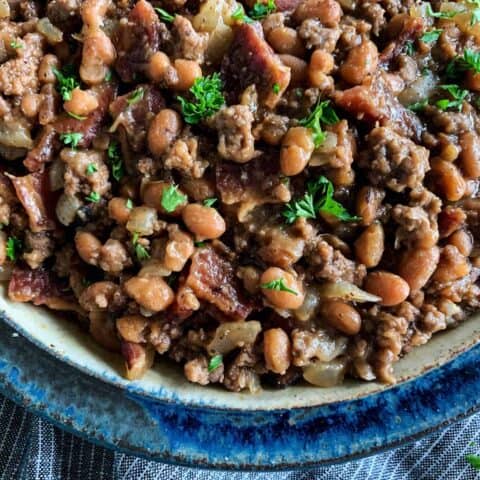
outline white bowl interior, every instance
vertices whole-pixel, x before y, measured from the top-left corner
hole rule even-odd
[[[123,386],[129,390],[144,393],[150,396],[194,404],[243,409],[275,409],[321,405],[333,402],[347,400],[377,392],[386,387],[376,382],[369,383],[349,380],[340,386],[326,389],[309,386],[294,386],[284,390],[265,390],[255,395],[229,392],[219,388],[203,387],[187,382],[179,368],[159,361],[140,381],[130,382],[122,377],[123,363],[121,357],[106,351],[96,344],[88,334],[84,332],[73,322],[68,320],[68,313],[58,316],[44,309],[27,304],[9,302],[5,287],[0,286],[0,307],[13,322],[20,332],[30,337],[39,345],[86,372]],[[444,364],[479,341],[480,337],[479,313],[455,328],[435,335],[429,343],[413,350],[396,364],[395,372],[399,381],[411,380],[430,369]]]

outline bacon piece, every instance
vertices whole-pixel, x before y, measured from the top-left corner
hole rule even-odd
[[[7,173],[6,175],[11,180],[18,198],[22,204],[29,218],[29,225],[32,232],[36,233],[55,229],[55,218],[54,209],[51,200],[51,194],[48,187],[48,174],[37,172],[21,177],[16,177]]]
[[[152,366],[154,361],[155,351],[152,345],[147,345],[121,341],[121,353],[125,360],[126,376],[129,380],[134,380],[142,377],[146,372]]]
[[[290,69],[285,66],[267,43],[263,37],[263,32],[259,25],[242,24],[236,28],[234,38],[229,53],[224,59],[222,65],[222,72],[226,85],[225,92],[231,92],[232,103],[236,103],[241,92],[250,85],[255,84],[259,95],[260,102],[270,108],[274,108],[290,83]],[[278,88],[273,89],[276,84]]]
[[[23,162],[26,168],[31,172],[40,171],[44,166],[44,164],[51,161],[55,150],[55,141],[56,133],[54,129],[51,125],[47,125],[40,134],[37,142],[34,148],[29,151]]]
[[[241,289],[239,281],[235,275],[233,265],[211,248],[200,248],[193,256],[189,274],[187,278],[186,283],[194,292],[197,297],[213,305],[230,318],[238,321],[245,320],[252,311],[254,306],[253,302],[245,297]]]

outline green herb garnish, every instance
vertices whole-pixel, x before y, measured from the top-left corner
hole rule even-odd
[[[208,372],[211,372],[215,370],[221,365],[223,360],[223,356],[219,354],[212,357],[211,358],[208,365]]]
[[[474,469],[480,470],[480,456],[478,455],[473,454],[469,454],[465,457],[467,461]]]
[[[175,19],[175,15],[169,14],[166,10],[157,7],[153,9],[158,13],[160,19],[164,22],[168,23],[172,23]]]
[[[135,252],[137,259],[141,261],[150,258],[150,254],[146,248],[138,242],[139,238],[139,234],[138,233],[134,233],[132,238],[132,242]]]
[[[217,201],[217,198],[208,198],[203,201],[203,204],[208,207],[212,207]]]
[[[405,47],[405,53],[410,56],[413,56],[415,52],[415,47],[413,41],[407,41],[405,44],[404,49]]]
[[[206,244],[206,242],[202,241],[196,241],[198,242],[194,242],[195,247],[200,248],[205,246]]]
[[[140,87],[138,88],[132,92],[127,100],[128,105],[130,106],[137,103],[143,99],[144,95],[144,88]]]
[[[13,236],[9,237],[8,237],[7,241],[6,250],[6,254],[7,258],[11,261],[15,261],[17,258],[22,248],[22,242],[17,238]]]
[[[63,143],[64,145],[68,145],[73,149],[75,149],[83,138],[83,134],[78,132],[69,132],[71,133],[66,133],[60,134],[60,139]]]
[[[457,57],[448,63],[445,73],[447,77],[452,78],[456,78],[459,73],[467,70],[471,70],[476,73],[480,73],[480,52],[476,52],[470,49],[465,49],[462,57]]]
[[[288,224],[294,223],[299,217],[308,218],[316,218],[318,212],[329,214],[343,221],[355,221],[360,220],[360,217],[350,215],[346,209],[338,202],[333,198],[334,190],[333,184],[324,176],[320,176],[317,180],[311,181],[307,183],[307,192],[301,200],[290,202],[282,213]]]
[[[110,82],[111,81],[113,77],[113,73],[112,70],[108,70],[106,74],[105,75],[104,79],[106,82]]]
[[[133,208],[133,203],[131,199],[127,199],[126,202],[126,208],[130,210]]]
[[[93,190],[90,194],[85,197],[85,199],[89,202],[94,203],[98,203],[101,197],[100,198],[100,194],[94,191]]]
[[[161,204],[164,210],[170,213],[176,210],[176,208],[187,200],[187,196],[178,192],[178,186],[174,185],[170,185],[162,191]]]
[[[260,2],[256,2],[248,15],[254,20],[262,20],[277,9],[276,5],[275,0],[267,0],[267,3]]]
[[[231,16],[232,19],[237,21],[241,21],[245,23],[249,24],[253,23],[253,20],[246,14],[244,9],[242,5],[238,5]]]
[[[273,93],[277,94],[277,96],[280,92],[280,85],[278,83],[274,83],[273,87],[272,88]]]
[[[225,99],[222,92],[223,88],[223,83],[218,72],[206,77],[197,78],[189,91],[193,96],[195,101],[191,102],[179,95],[177,98],[181,105],[184,118],[187,123],[192,124],[198,124],[204,118],[208,118],[218,111],[225,103]]]
[[[427,16],[428,16],[440,19],[448,19],[453,17],[459,13],[461,13],[461,12],[453,10],[440,12],[434,12],[432,8],[430,3],[426,3],[426,12]]]
[[[53,66],[52,70],[57,80],[57,90],[60,94],[63,100],[67,101],[71,100],[72,95],[72,91],[76,88],[80,86],[80,82],[78,80],[76,76],[73,72],[73,66],[65,66],[62,71],[59,70]]]
[[[309,128],[312,132],[314,144],[317,149],[326,139],[326,133],[322,130],[321,125],[323,123],[327,125],[332,125],[340,121],[334,109],[331,107],[329,99],[318,103],[308,117],[300,120],[299,125]]]
[[[107,156],[110,162],[111,166],[112,177],[119,182],[122,179],[125,173],[123,163],[120,155],[119,146],[118,142],[114,141],[111,141],[108,147],[107,152]]]
[[[439,38],[443,31],[443,29],[434,29],[424,33],[419,39],[425,43],[432,43],[437,42]]]
[[[408,109],[414,112],[419,112],[423,111],[428,104],[428,99],[424,99],[424,100],[419,101],[412,104],[408,105]]]
[[[18,49],[23,48],[23,44],[15,39],[10,42],[10,47],[14,49]]]
[[[89,163],[86,169],[86,175],[90,176],[91,175],[98,171],[97,166],[93,163]]]
[[[290,289],[285,283],[285,281],[283,278],[279,278],[266,283],[260,284],[260,288],[264,289],[280,291],[284,291],[292,294],[297,296],[298,294],[299,293],[294,290]]]
[[[454,108],[460,111],[464,100],[467,96],[469,92],[460,88],[459,86],[454,84],[448,85],[441,85],[439,88],[448,92],[454,100],[444,99],[438,100],[435,105],[440,109],[444,111],[450,108]]]
[[[88,117],[79,115],[73,113],[73,112],[68,111],[65,113],[71,117],[77,120],[82,121],[86,119]]]

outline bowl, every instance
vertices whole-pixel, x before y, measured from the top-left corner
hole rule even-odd
[[[293,386],[283,390],[264,390],[259,394],[233,393],[214,387],[201,387],[187,382],[178,368],[159,362],[141,380],[130,382],[121,377],[123,363],[120,356],[105,351],[65,315],[58,316],[38,307],[8,301],[5,289],[0,288],[0,314],[8,326],[3,325],[0,337],[0,389],[4,394],[57,424],[94,442],[128,453],[170,463],[221,469],[258,470],[279,470],[310,467],[358,458],[406,442],[474,412],[480,407],[480,372],[478,368],[480,329],[479,316],[473,316],[455,329],[435,335],[429,343],[415,349],[397,363],[395,370],[399,384],[388,387],[375,382],[367,383],[351,380],[338,387],[325,389],[305,385]]]

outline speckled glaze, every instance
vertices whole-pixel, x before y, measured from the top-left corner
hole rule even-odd
[[[0,324],[0,392],[60,426],[100,444],[122,451],[166,462],[217,469],[274,470],[311,467],[321,464],[345,461],[395,446],[476,411],[480,405],[479,345],[474,347],[480,336],[480,322],[474,317],[455,330],[439,335],[429,344],[415,350],[398,364],[397,373],[402,383],[389,389],[373,383],[350,382],[338,388],[322,389],[305,386],[279,391],[266,391],[258,395],[233,394],[216,388],[203,388],[188,384],[175,368],[159,365],[141,381],[128,383],[120,375],[120,359],[100,349],[74,325],[28,305],[11,305],[1,294],[0,301],[1,316],[5,323]]]

